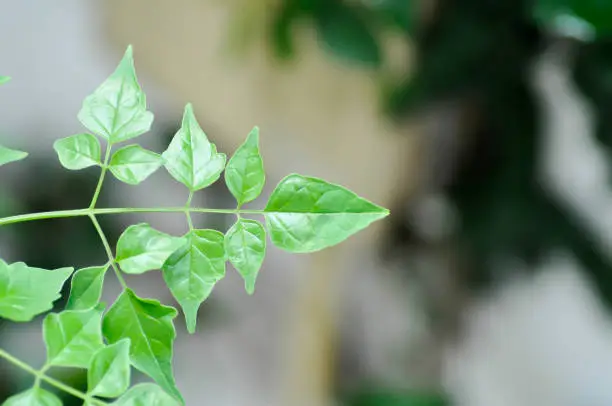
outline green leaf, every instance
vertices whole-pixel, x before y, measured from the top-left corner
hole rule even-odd
[[[605,37],[612,33],[612,5],[609,1],[593,0],[538,0],[534,2],[533,13],[535,20],[540,23],[553,28],[565,35],[576,37],[583,40],[589,41],[599,37]]]
[[[74,273],[71,283],[71,291],[66,306],[66,310],[83,310],[93,308],[98,304],[101,297],[103,286],[104,276],[109,266],[102,266],[90,267],[81,269]]]
[[[216,230],[205,229],[207,230],[193,230],[186,235],[186,242],[180,247],[167,259],[162,268],[163,277],[172,294],[181,306],[185,315],[188,332],[193,334],[195,330],[198,310],[201,304],[211,293],[215,284],[225,276],[225,265],[226,259],[224,247],[224,235]]]
[[[228,163],[225,172],[225,181],[230,191],[236,199],[239,205],[255,200],[262,192],[265,182],[265,175],[263,161],[259,149],[259,131],[258,127],[254,127],[243,144],[238,148]]]
[[[102,137],[113,143],[125,141],[136,137],[150,130],[153,120],[153,114],[146,109],[146,98],[140,87],[136,75],[131,46],[128,47],[123,57],[116,69],[90,96],[86,97],[78,116],[81,123],[93,133]]]
[[[0,85],[4,84],[10,81],[12,79],[8,76],[0,76]]]
[[[101,148],[99,140],[94,135],[83,133],[60,139],[54,142],[53,147],[57,154],[61,164],[66,168],[70,170],[78,170],[101,164]]]
[[[58,313],[52,313],[46,316],[43,323],[43,335],[47,351],[47,365],[87,368],[96,352],[104,346],[101,329],[102,321],[102,306],[87,310],[68,310]]]
[[[138,145],[134,144],[121,148],[115,152],[110,162],[110,169],[117,179],[132,185],[136,185],[140,183],[162,166],[163,161],[160,155],[145,149]]]
[[[28,153],[23,151],[11,149],[0,145],[0,166],[13,162],[25,159],[28,155]]]
[[[156,230],[146,223],[140,223],[128,227],[118,239],[116,260],[120,265],[123,272],[131,274],[141,274],[151,270],[160,269],[169,256],[184,243],[183,237],[174,237]]]
[[[62,268],[51,271],[27,266],[24,262],[19,262],[9,265],[0,258],[0,317],[19,322],[28,322],[35,316],[51,309],[54,301],[60,298],[60,291],[63,285],[73,272],[74,268]]]
[[[63,404],[61,400],[54,394],[39,387],[35,387],[12,396],[5,400],[2,406],[62,406]]]
[[[363,16],[355,11],[352,7],[343,5],[339,3],[327,8],[315,15],[315,19],[318,35],[325,49],[332,53],[341,59],[346,61],[360,64],[365,66],[378,68],[382,63],[382,53],[374,33]]]
[[[97,396],[111,398],[119,397],[129,388],[130,382],[130,359],[129,354],[130,344],[130,340],[126,338],[120,340],[115,343],[101,349],[95,354],[88,369],[88,394],[91,396]]]
[[[318,251],[337,244],[366,227],[371,223],[385,217],[389,214],[388,210],[374,204],[358,196],[354,193],[338,185],[329,183],[321,179],[294,174],[283,179],[274,190],[264,211],[272,243],[282,249],[296,253],[304,253]]]
[[[228,231],[225,236],[225,249],[229,260],[243,278],[245,282],[245,289],[249,295],[254,293],[256,277],[263,263],[266,249],[266,233],[262,224],[255,220],[239,219]]]
[[[179,404],[175,399],[171,397],[158,386],[151,383],[142,383],[134,386],[120,398],[111,405],[116,406],[178,406]]]
[[[196,191],[204,188],[215,182],[219,177],[225,166],[226,160],[226,154],[218,153],[215,145],[211,143],[195,118],[192,105],[188,103],[185,108],[181,128],[174,136],[167,149],[162,155],[166,169],[178,181],[182,183],[192,191]]]
[[[103,320],[103,333],[110,344],[115,343],[126,338],[130,338],[130,358],[133,366],[150,377],[156,382],[167,392],[184,404],[182,397],[175,384],[172,368],[172,346],[177,334],[172,321],[177,315],[176,309],[163,305],[157,300],[139,298],[132,290],[126,289],[118,298],[108,311]]]

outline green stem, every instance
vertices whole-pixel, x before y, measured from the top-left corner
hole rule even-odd
[[[42,212],[17,215],[0,218],[0,226],[5,225],[24,222],[48,219],[89,216],[90,214],[97,215],[116,214],[139,213],[183,213],[187,212],[192,213],[230,214],[264,214],[264,211],[260,210],[217,209],[199,208],[173,207],[146,208],[140,207],[138,208],[105,208],[83,209],[65,210]]]
[[[187,201],[185,205],[185,214],[187,221],[189,231],[192,231],[194,228],[191,216],[190,209],[191,202],[193,198],[194,192],[190,190],[189,195]]]
[[[108,404],[90,396],[67,385],[53,378],[47,376],[40,371],[38,371],[26,363],[8,353],[2,349],[0,349],[0,357],[3,358],[21,369],[33,375],[37,381],[44,381],[53,386],[59,389],[94,405],[103,406],[107,406]]]
[[[96,189],[92,198],[89,208],[92,209],[94,208],[97,202],[105,177],[106,173],[108,169],[108,164],[110,157],[112,145],[109,141],[107,144],[105,156],[101,172]]]
[[[123,289],[127,289],[128,287],[126,282],[117,265],[109,243],[97,219],[93,213],[88,215],[97,231],[99,235],[105,250],[108,257],[109,262],[113,269]]]

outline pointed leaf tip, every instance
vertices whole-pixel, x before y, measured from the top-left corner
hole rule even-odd
[[[218,231],[210,229],[204,229],[190,231],[185,237],[186,243],[170,255],[162,267],[163,278],[174,297],[180,305],[185,316],[187,327],[190,333],[195,332],[195,326],[199,307],[210,295],[216,283],[225,276],[226,256],[224,245],[224,235]]]
[[[264,211],[269,233],[273,244],[282,249],[296,253],[314,252],[338,244],[354,234],[369,226],[373,222],[381,219],[390,214],[388,210],[358,196],[351,191],[341,186],[327,182],[322,179],[295,174],[291,174],[282,180],[274,190]]]
[[[25,159],[29,155],[26,151],[17,150],[5,147],[0,144],[0,166],[4,165],[8,163],[14,162]]]
[[[204,188],[217,181],[225,168],[226,162],[226,154],[218,153],[215,145],[209,141],[205,133],[200,126],[195,115],[190,102],[185,107],[181,127],[174,136],[166,150],[162,155],[165,167],[172,177],[183,184],[193,192]]]

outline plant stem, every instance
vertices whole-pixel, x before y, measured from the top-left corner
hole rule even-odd
[[[93,209],[95,206],[99,197],[106,173],[108,169],[108,164],[112,147],[112,145],[109,141],[107,144],[104,161],[102,167],[99,179],[93,196],[89,208]]]
[[[0,349],[0,357],[3,358],[21,369],[35,376],[37,381],[44,381],[53,386],[59,389],[94,405],[103,406],[107,406],[108,404],[90,396],[67,385],[53,378],[47,376],[40,371],[38,371],[26,363],[8,353],[2,349]]]
[[[138,208],[105,208],[83,209],[63,210],[33,213],[5,217],[0,219],[0,226],[5,225],[30,221],[59,218],[76,217],[89,216],[90,214],[97,215],[116,214],[139,213],[183,213],[187,212],[192,213],[232,214],[264,214],[264,211],[260,210],[217,209],[199,208],[173,207],[164,207],[152,208],[140,207]]]
[[[128,287],[126,282],[117,266],[116,262],[109,243],[97,219],[93,213],[91,213],[88,215],[91,220],[99,235],[105,250],[108,257],[109,262],[113,269],[123,289],[127,289]]]
[[[189,195],[187,201],[185,205],[185,213],[189,230],[191,232],[194,228],[191,216],[190,209],[191,202],[193,198],[194,192],[190,190]]]

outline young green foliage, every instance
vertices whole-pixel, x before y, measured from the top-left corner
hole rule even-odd
[[[104,277],[109,265],[102,266],[83,268],[74,273],[71,282],[71,288],[70,293],[66,307],[67,310],[85,310],[95,307],[99,302],[102,293]]]
[[[262,192],[265,182],[265,175],[263,161],[259,151],[259,127],[254,127],[243,144],[238,148],[228,163],[225,172],[225,180],[229,190],[237,200],[239,206],[245,203],[255,200]]]
[[[12,79],[8,76],[0,76],[0,85],[4,84],[10,81]]]
[[[226,232],[224,243],[227,255],[229,260],[243,278],[245,283],[245,289],[248,294],[253,294],[255,289],[255,283],[257,275],[263,263],[266,250],[266,233],[262,224],[255,220],[240,219]]]
[[[110,161],[110,169],[114,176],[121,181],[131,185],[137,185],[143,181],[163,165],[163,161],[160,155],[145,149],[136,144],[134,144],[122,148],[115,152]]]
[[[60,291],[65,282],[73,272],[74,268],[62,268],[51,271],[27,266],[24,262],[19,262],[9,265],[0,258],[0,317],[19,322],[28,322],[34,317],[51,309],[54,301],[60,298]]]
[[[30,389],[10,397],[3,404],[3,406],[62,406],[63,404],[61,400],[54,394],[39,387],[34,387]]]
[[[103,329],[104,337],[112,344],[124,339],[130,339],[130,359],[133,366],[150,377],[172,396],[184,403],[174,381],[172,366],[173,343],[176,337],[176,332],[172,321],[177,315],[176,309],[163,305],[157,300],[139,298],[132,290],[126,289],[118,298],[105,315],[103,321]]]
[[[179,403],[175,399],[171,397],[158,386],[150,383],[143,383],[134,386],[113,404],[115,406],[179,406]]]
[[[59,366],[87,368],[96,352],[104,346],[101,329],[103,308],[99,306],[88,310],[66,310],[62,312],[48,314],[43,323],[43,335],[47,350],[47,366]]]
[[[130,339],[122,339],[113,344],[100,349],[94,355],[88,369],[88,395],[110,398],[115,398],[121,396],[129,387],[131,374],[129,353],[130,343]]]
[[[283,179],[274,190],[264,210],[267,224],[273,245],[290,252],[299,253],[315,252],[339,243],[366,227],[373,222],[387,216],[389,211],[370,202],[341,186],[329,183],[321,179],[293,174]]]
[[[340,186],[318,179],[294,174],[283,179],[273,192],[264,210],[242,210],[241,206],[258,198],[265,184],[264,164],[259,149],[259,128],[255,126],[228,162],[209,140],[197,121],[191,103],[185,106],[181,127],[161,156],[134,143],[114,151],[115,144],[135,138],[150,129],[154,116],[146,110],[146,100],[137,80],[130,46],[115,70],[85,101],[77,117],[92,133],[108,141],[103,159],[100,141],[93,134],[83,133],[59,139],[53,145],[61,164],[70,171],[100,166],[100,178],[88,208],[21,215],[0,219],[0,225],[56,217],[87,216],[95,227],[108,257],[108,264],[80,269],[72,277],[69,297],[64,311],[48,314],[43,321],[43,334],[48,360],[39,372],[1,350],[0,356],[35,375],[37,379],[32,388],[8,399],[4,405],[61,406],[58,396],[39,388],[41,380],[82,399],[85,406],[98,406],[106,404],[95,397],[120,398],[111,404],[119,406],[164,406],[183,405],[184,401],[175,383],[172,361],[177,310],[156,300],[139,298],[128,286],[122,274],[139,274],[159,269],[168,288],[183,310],[188,332],[195,333],[198,309],[225,274],[228,260],[242,276],[247,294],[253,294],[257,277],[265,258],[267,233],[276,247],[292,252],[314,252],[339,243],[389,212]],[[31,267],[22,262],[8,264],[0,259],[0,317],[23,323],[51,309],[73,268],[63,268],[52,271]],[[97,208],[96,203],[108,171],[121,181],[134,186],[141,183],[162,166],[190,191],[187,205],[177,208]],[[101,214],[147,212],[180,212],[186,216],[189,230],[184,236],[173,236],[156,230],[145,222],[126,227],[117,242],[115,256],[96,216]],[[225,168],[225,184],[237,201],[237,209],[204,209],[191,207],[193,194],[218,180]],[[53,366],[87,368],[88,390],[83,393],[45,375],[46,370]],[[195,212],[235,214],[238,219],[226,234],[208,229],[194,229],[190,215]],[[122,286],[122,292],[108,309],[100,302],[106,273],[111,267]],[[0,146],[0,165],[25,158],[27,153]],[[157,383],[139,384],[129,389],[132,365]],[[268,231],[260,221],[241,217],[253,214],[264,216]]]
[[[0,145],[0,166],[13,162],[25,159],[28,155],[28,153],[23,151],[8,148]]]
[[[163,277],[172,294],[181,306],[185,315],[188,332],[195,333],[197,313],[201,304],[211,293],[215,284],[225,276],[225,270],[226,258],[224,248],[224,235],[218,231],[206,229],[207,230],[192,230],[185,236],[186,242],[167,259],[163,266]]]
[[[150,130],[153,120],[153,114],[146,110],[146,98],[140,87],[136,76],[131,46],[129,46],[116,70],[89,96],[84,100],[82,108],[78,114],[79,119],[83,125],[93,133],[104,138],[113,144],[132,139]]]
[[[66,168],[70,170],[78,170],[101,164],[101,148],[99,140],[94,135],[83,133],[60,139],[54,142],[53,147],[57,154],[61,164]]]
[[[177,249],[185,243],[184,238],[171,236],[156,230],[146,223],[140,223],[128,227],[118,239],[116,259],[125,273],[134,274],[141,274],[151,270],[160,269],[168,257]]]
[[[222,153],[218,153],[215,145],[209,141],[196,119],[191,104],[187,104],[185,108],[181,128],[175,135],[167,149],[162,155],[166,169],[178,181],[182,183],[192,192],[205,188],[217,180],[225,167],[226,155]]]

